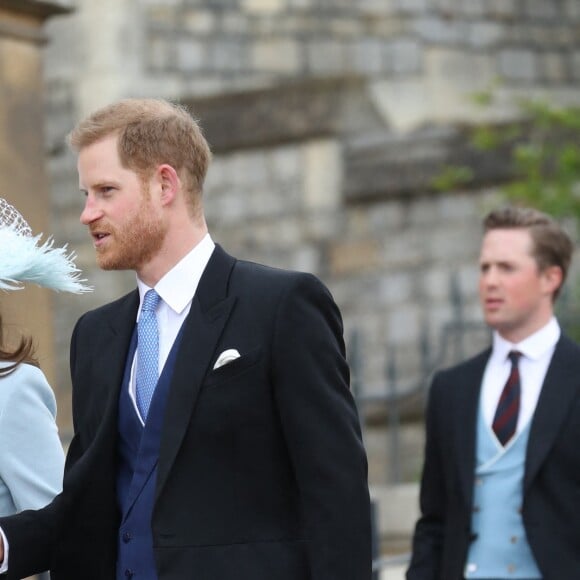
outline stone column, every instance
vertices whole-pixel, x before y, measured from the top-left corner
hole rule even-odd
[[[0,6],[0,194],[16,207],[26,218],[34,233],[50,233],[50,214],[49,185],[45,162],[43,123],[42,47],[45,42],[43,23],[51,16],[68,13],[70,9],[65,3],[27,0],[3,0]],[[16,340],[21,333],[32,335],[37,346],[37,353],[41,366],[51,383],[55,380],[53,325],[53,312],[50,291],[34,287],[29,287],[24,290],[13,292],[0,292],[0,308],[7,338]]]

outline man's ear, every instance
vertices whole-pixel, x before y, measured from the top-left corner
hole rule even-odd
[[[172,203],[181,187],[181,181],[175,169],[170,164],[162,164],[157,169],[156,176],[161,187],[161,200],[164,205]]]
[[[554,293],[560,288],[563,282],[563,274],[562,269],[558,266],[554,265],[546,268],[542,271],[542,275],[544,282],[544,290],[548,293],[553,297]]]

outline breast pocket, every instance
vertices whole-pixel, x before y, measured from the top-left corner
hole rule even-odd
[[[259,362],[262,352],[261,347],[257,347],[245,353],[241,353],[239,357],[220,367],[211,371],[207,376],[205,383],[205,388],[213,388],[219,385],[237,377],[247,372]]]

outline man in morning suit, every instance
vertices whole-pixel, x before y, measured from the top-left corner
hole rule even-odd
[[[484,235],[481,249],[479,293],[485,321],[493,330],[492,348],[453,368],[435,374],[427,408],[425,460],[420,493],[421,514],[414,533],[412,559],[406,576],[408,580],[515,579],[573,580],[580,577],[580,371],[580,348],[562,333],[552,310],[566,276],[573,250],[571,240],[552,218],[532,209],[508,208],[491,212],[484,220]]]
[[[78,124],[69,139],[78,156],[79,183],[86,198],[80,221],[89,228],[100,267],[106,270],[132,269],[137,274],[137,289],[114,302],[85,314],[77,322],[71,341],[74,437],[68,453],[63,492],[46,509],[0,520],[8,553],[3,555],[8,578],[19,578],[50,567],[54,580],[369,580],[371,576],[370,517],[366,459],[355,406],[349,388],[340,314],[327,289],[312,275],[278,270],[235,259],[212,242],[204,218],[201,192],[211,154],[197,124],[184,109],[160,99],[127,99],[100,109]]]

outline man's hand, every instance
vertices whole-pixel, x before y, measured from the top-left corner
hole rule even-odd
[[[0,533],[0,562],[1,564],[4,560],[4,545],[2,536]]]

